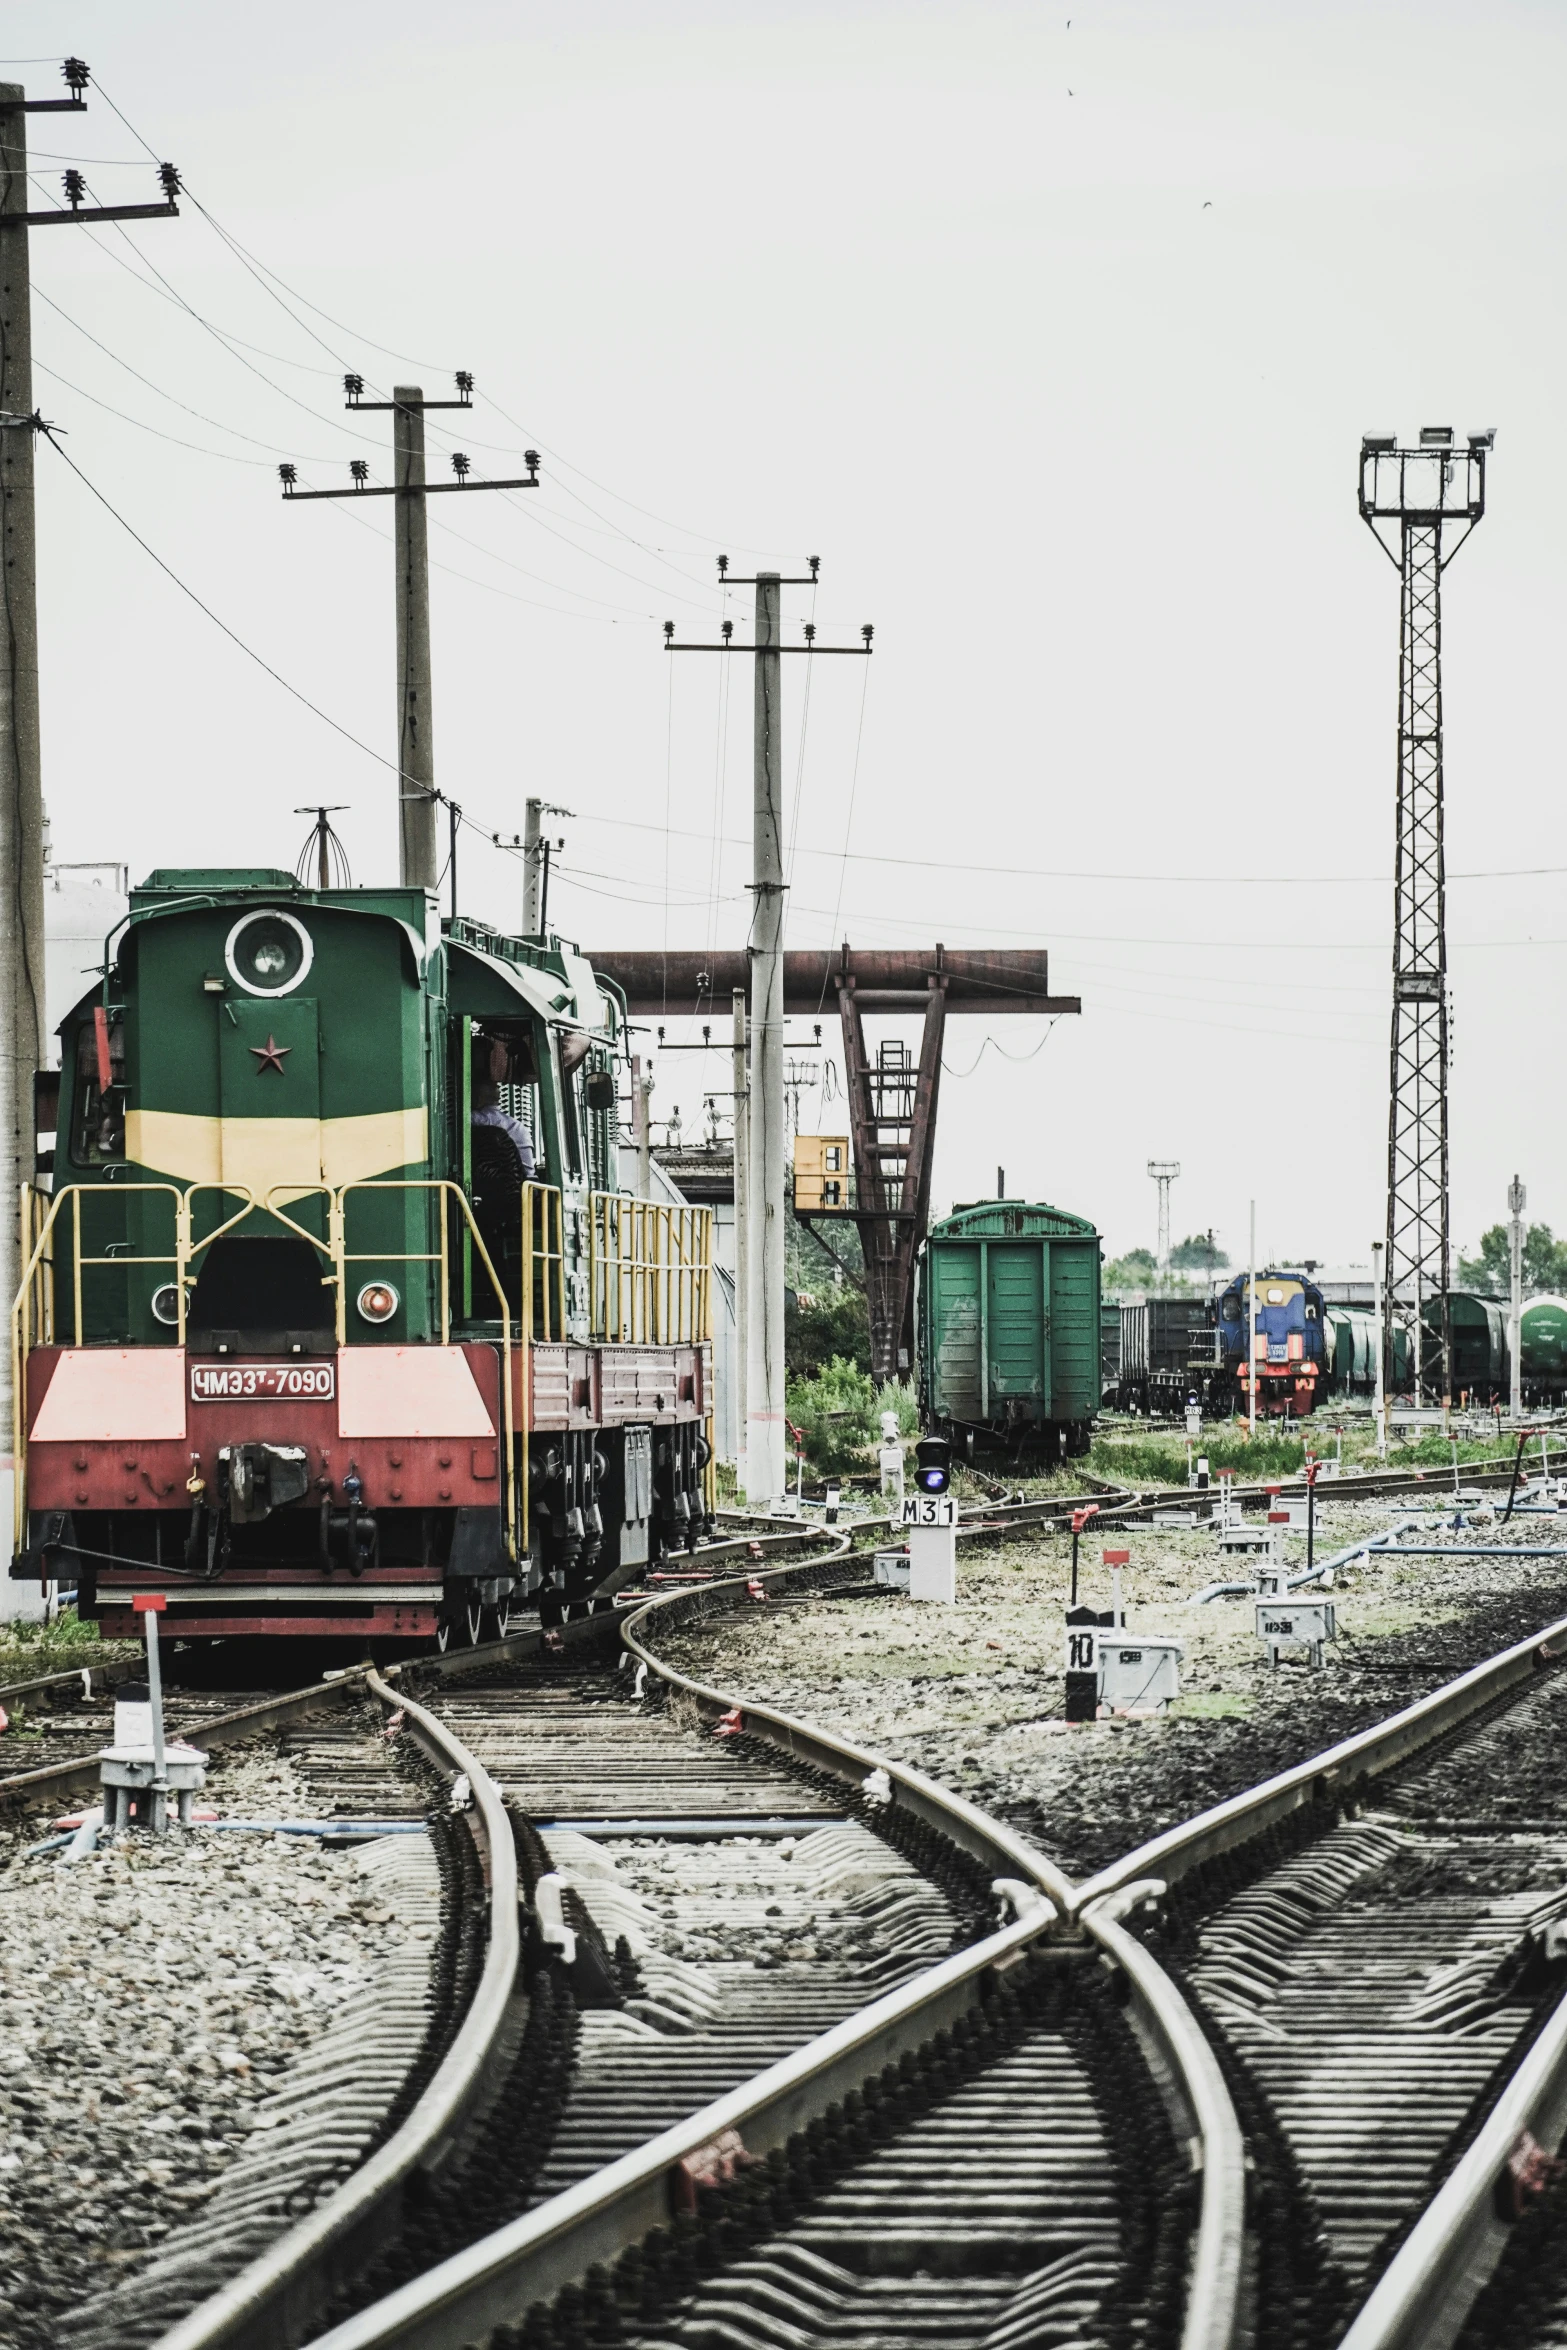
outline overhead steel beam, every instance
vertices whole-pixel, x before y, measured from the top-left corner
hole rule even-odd
[[[784,1011],[790,1017],[820,1017],[835,1007],[844,988],[853,987],[862,1010],[923,1016],[932,984],[943,984],[948,1016],[1073,1015],[1082,1010],[1079,997],[1050,995],[1046,949],[970,950],[946,948],[855,951],[846,945],[828,950],[789,950],[784,953]],[[749,965],[746,950],[675,951],[586,949],[592,968],[624,990],[630,1015],[637,1018],[702,1017],[729,1009],[733,990],[749,988]]]

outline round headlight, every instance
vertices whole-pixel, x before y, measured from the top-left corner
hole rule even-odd
[[[177,1287],[173,1284],[164,1284],[155,1291],[151,1299],[151,1312],[158,1322],[166,1326],[177,1326],[179,1315],[179,1299]]]
[[[307,976],[313,959],[313,940],[297,918],[279,909],[268,909],[245,916],[230,932],[225,949],[226,968],[236,985],[253,996],[274,997],[292,992]]]
[[[397,1290],[389,1282],[369,1282],[361,1288],[356,1301],[358,1312],[363,1319],[374,1325],[381,1325],[390,1320],[396,1312],[400,1301]]]

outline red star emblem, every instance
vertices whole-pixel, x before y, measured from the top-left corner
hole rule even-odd
[[[283,1056],[294,1048],[279,1045],[270,1033],[265,1046],[255,1046],[248,1048],[258,1059],[258,1076],[269,1069],[283,1075]]]

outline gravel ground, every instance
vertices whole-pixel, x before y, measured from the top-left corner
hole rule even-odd
[[[1567,1558],[1366,1559],[1337,1580],[1338,1641],[1322,1671],[1266,1664],[1249,1598],[1190,1604],[1195,1589],[1248,1567],[1223,1565],[1207,1529],[1116,1534],[1132,1556],[1124,1581],[1128,1628],[1183,1639],[1182,1698],[1167,1716],[1069,1727],[1063,1721],[1063,1654],[1070,1539],[1052,1534],[959,1550],[959,1604],[950,1610],[896,1596],[768,1604],[710,1626],[694,1625],[666,1636],[665,1654],[696,1676],[818,1721],[934,1776],[1026,1831],[1073,1875],[1092,1873],[1147,1837],[1388,1714],[1513,1641],[1567,1615]],[[1384,1529],[1409,1512],[1385,1503],[1328,1503],[1319,1514],[1318,1555]],[[1468,1539],[1524,1546],[1567,1542],[1567,1515],[1477,1526]],[[1082,1600],[1109,1606],[1102,1538],[1081,1545]]]
[[[3,2350],[43,2350],[56,2339],[55,2319],[118,2269],[130,2274],[211,2195],[223,2169],[245,2145],[255,2109],[300,2047],[325,2029],[368,1966],[430,1927],[410,1927],[383,1903],[350,1854],[324,1852],[310,1839],[197,1833],[158,1841],[140,1836],[68,1868],[15,1858],[0,1880],[0,2337]],[[310,1817],[309,1785],[283,1760],[254,1755],[227,1757],[208,1776],[215,1807],[230,1817]]]

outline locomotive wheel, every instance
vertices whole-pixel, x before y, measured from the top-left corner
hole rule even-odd
[[[492,1639],[501,1640],[507,1638],[512,1611],[510,1598],[505,1598],[487,1611],[490,1619],[490,1635]]]
[[[482,1635],[485,1611],[482,1603],[475,1601],[465,1605],[461,1621],[466,1637],[466,1643],[470,1648],[479,1645]]]
[[[438,1653],[444,1655],[449,1648],[452,1628],[451,1620],[443,1611],[438,1620],[435,1632],[435,1639]]]

